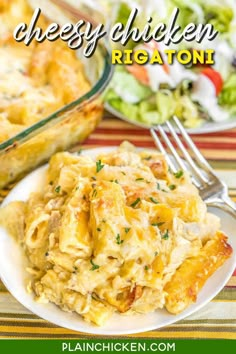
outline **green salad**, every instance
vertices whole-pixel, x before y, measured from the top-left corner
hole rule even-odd
[[[191,1],[183,0],[172,0],[134,1],[121,1],[116,16],[118,22],[126,23],[132,6],[143,7],[142,14],[148,15],[138,19],[141,29],[145,18],[150,14],[158,21],[168,18],[175,7],[180,8],[178,24],[184,27],[189,23],[212,23],[219,34],[214,41],[198,43],[185,41],[178,45],[166,47],[163,43],[145,44],[127,44],[135,49],[146,49],[150,52],[155,48],[164,53],[164,49],[189,49],[193,50],[208,49],[215,49],[215,65],[204,65],[186,66],[182,65],[175,60],[172,65],[168,65],[166,60],[165,65],[139,65],[135,63],[131,65],[116,65],[114,76],[105,97],[106,103],[111,107],[129,119],[141,123],[149,125],[162,124],[175,114],[182,120],[187,128],[196,128],[208,121],[222,122],[229,119],[236,111],[236,47],[236,0],[195,0]]]

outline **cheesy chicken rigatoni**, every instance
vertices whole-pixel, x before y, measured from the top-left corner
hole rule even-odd
[[[11,234],[15,234],[25,251],[29,261],[28,270],[31,276],[28,286],[39,302],[53,302],[66,311],[75,311],[86,320],[101,326],[116,312],[127,315],[138,313],[146,313],[165,308],[172,314],[180,313],[196,300],[199,292],[206,281],[233,253],[226,236],[220,231],[220,219],[209,213],[196,188],[192,185],[189,175],[183,171],[173,174],[169,171],[164,157],[158,153],[147,151],[136,151],[132,145],[124,143],[115,151],[102,154],[94,159],[85,155],[74,155],[67,153],[59,153],[51,158],[45,184],[42,190],[32,194],[27,202],[14,202],[1,210],[1,222],[6,224]]]
[[[22,22],[29,23],[33,12],[28,4],[27,0],[5,0],[0,2],[0,143],[12,137],[26,128],[43,119],[64,106],[74,101],[90,90],[91,86],[86,78],[83,66],[81,62],[77,57],[76,52],[72,50],[62,41],[37,43],[35,40],[29,46],[16,42],[13,37],[13,31],[16,25]],[[43,15],[39,20],[41,28],[45,28],[49,22]]]

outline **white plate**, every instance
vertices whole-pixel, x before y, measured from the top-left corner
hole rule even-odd
[[[189,134],[204,134],[223,131],[231,129],[236,128],[236,116],[225,121],[221,122],[208,121],[204,124],[198,128],[186,129]],[[138,121],[132,120],[127,117],[120,112],[115,109],[110,105],[107,102],[105,105],[107,111],[108,111],[117,117],[123,120],[135,125],[146,129],[150,129],[152,127],[144,123]]]
[[[115,314],[105,326],[100,328],[86,322],[78,315],[71,313],[63,312],[60,308],[53,304],[40,304],[34,301],[32,294],[27,293],[26,288],[26,283],[27,273],[25,269],[26,259],[20,247],[4,229],[0,228],[0,277],[8,289],[19,302],[35,314],[57,325],[73,330],[87,333],[109,335],[122,335],[143,332],[159,328],[176,322],[195,312],[201,308],[217,295],[227,282],[235,269],[236,261],[236,239],[235,235],[236,223],[236,219],[219,210],[214,211],[222,220],[222,229],[229,237],[229,241],[234,250],[233,256],[210,278],[200,293],[197,302],[191,306],[185,311],[179,315],[175,316],[170,314],[165,310],[161,310],[145,315],[137,315],[128,317]],[[31,192],[37,190],[37,188],[44,180],[47,166],[43,166],[27,176],[14,188],[5,200],[3,205],[7,205],[10,201],[27,200]],[[102,152],[114,150],[114,148],[101,148],[84,151],[84,153],[93,157]]]

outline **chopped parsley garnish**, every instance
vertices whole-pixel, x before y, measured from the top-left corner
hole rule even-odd
[[[77,152],[78,155],[81,155],[83,149],[81,147]]]
[[[96,231],[101,232],[101,229],[99,228],[96,229],[98,230]]]
[[[105,223],[106,223],[106,219],[102,219],[102,222]]]
[[[160,185],[161,184],[157,183],[157,190],[160,190],[161,188],[160,189]]]
[[[115,180],[110,180],[110,182],[114,183],[119,184],[118,180],[117,179]]]
[[[158,254],[158,253],[157,250],[154,254],[155,258]]]
[[[123,171],[121,171],[122,174],[126,176],[126,173]]]
[[[77,269],[79,268],[75,266],[73,267],[75,271],[79,270]]]
[[[166,223],[164,222],[160,222],[151,224],[153,226],[155,226],[160,227]]]
[[[117,234],[116,241],[117,244],[120,245],[125,241],[123,240],[121,240],[120,234]]]
[[[137,178],[136,181],[143,181],[145,179],[143,178]]]
[[[184,174],[185,173],[181,170],[177,171],[179,172],[174,173],[174,175],[177,179],[181,178]]]
[[[159,204],[159,203],[155,198],[151,197],[149,199],[155,204]]]
[[[93,267],[89,270],[93,271],[96,270],[100,268],[100,266],[95,264],[91,258],[90,262],[92,266]]]
[[[145,266],[145,271],[148,271],[149,269],[149,267],[147,266]]]
[[[97,195],[97,191],[98,190],[94,189],[92,195],[92,197],[96,197]]]
[[[167,231],[162,235],[162,239],[166,240],[169,239],[169,230],[165,230]]]
[[[151,160],[152,156],[148,156],[142,159],[148,161]]]
[[[127,234],[131,229],[132,228],[125,228],[125,233]]]
[[[95,181],[96,181],[96,177],[94,176],[92,176],[91,179]]]
[[[97,299],[96,295],[92,294],[91,296],[93,300],[98,301],[98,297]]]
[[[101,171],[102,170],[104,166],[101,161],[102,160],[100,160],[96,162],[96,171],[97,173]]]
[[[132,206],[133,208],[137,206],[141,201],[141,200],[142,199],[138,198],[131,204],[131,208]]]
[[[61,186],[57,186],[55,189],[56,194],[57,193],[60,193],[61,189]]]
[[[175,190],[177,188],[176,185],[169,185],[169,189],[171,190]]]

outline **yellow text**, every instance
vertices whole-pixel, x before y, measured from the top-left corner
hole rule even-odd
[[[201,64],[214,65],[214,56],[215,52],[211,49],[207,50],[178,50],[168,49],[163,51],[162,53],[157,49],[151,54],[146,50],[142,49],[136,50],[131,50],[127,49],[123,50],[115,49],[112,52],[112,64],[125,65],[131,65],[135,63],[141,65],[149,64],[154,65],[156,64],[163,65],[167,62],[170,66],[176,59],[181,65],[186,65],[193,64],[191,65]]]

